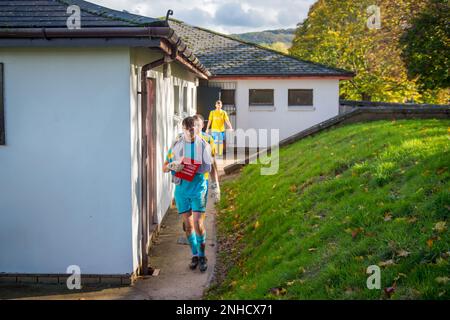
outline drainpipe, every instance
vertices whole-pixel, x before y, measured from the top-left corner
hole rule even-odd
[[[143,179],[142,188],[141,221],[141,228],[140,228],[142,239],[141,251],[142,263],[141,274],[148,275],[148,256],[147,254],[149,226],[154,221],[148,221],[149,216],[154,217],[156,214],[157,203],[156,202],[156,187],[155,185],[157,168],[156,167],[156,113],[154,104],[149,110],[147,103],[148,92],[147,91],[147,72],[152,69],[172,61],[172,57],[166,55],[162,58],[154,61],[142,66],[140,75],[141,77],[141,91],[137,94],[141,94],[142,120],[143,125],[142,132],[143,136],[146,136],[143,155],[145,156],[144,160],[148,162],[148,166],[145,162],[142,171],[146,179]],[[147,205],[147,193],[149,196],[149,202]],[[147,215],[147,210],[152,213]]]

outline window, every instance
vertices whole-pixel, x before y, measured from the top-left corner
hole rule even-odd
[[[187,114],[188,112],[188,106],[187,91],[187,87],[183,87],[183,112]]]
[[[233,88],[232,90],[228,89],[222,89],[221,92],[221,100],[223,105],[235,105],[235,91]]]
[[[249,92],[249,105],[252,106],[274,106],[274,90],[272,89],[250,89]]]
[[[179,115],[180,111],[179,110],[179,86],[175,85],[174,86],[174,115]]]
[[[195,95],[195,91],[194,88],[191,88],[191,110],[196,111]]]
[[[288,106],[313,106],[313,89],[289,89],[288,92]]]
[[[4,80],[3,63],[0,63],[0,145],[4,145],[5,143],[5,132],[4,113]]]

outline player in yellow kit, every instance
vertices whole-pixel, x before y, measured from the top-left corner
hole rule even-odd
[[[211,134],[214,139],[216,146],[216,150],[218,155],[222,155],[224,147],[225,139],[225,123],[229,129],[233,129],[227,113],[226,111],[222,110],[222,102],[219,100],[217,100],[215,106],[215,110],[211,111],[209,115],[208,124],[207,123],[206,133],[211,126]]]

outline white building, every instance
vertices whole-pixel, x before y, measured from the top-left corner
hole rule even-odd
[[[145,272],[149,236],[161,221],[171,202],[171,185],[168,175],[162,173],[162,164],[169,145],[179,129],[181,116],[195,113],[195,96],[198,79],[206,79],[209,73],[163,21],[136,16],[103,8],[81,1],[71,1],[81,7],[81,30],[69,30],[66,25],[68,1],[15,1],[14,5],[0,5],[0,23],[0,57],[2,89],[0,99],[0,272],[37,274],[64,273],[69,265],[79,265],[83,274],[131,274],[138,271]],[[141,88],[141,72],[147,63],[153,63],[144,74],[146,86]],[[22,22],[25,14],[36,19]],[[50,18],[44,16],[51,11]]]
[[[215,101],[220,98],[223,100],[224,108],[229,114],[235,128],[246,130],[251,129],[278,129],[280,139],[284,139],[296,133],[337,115],[339,111],[339,81],[352,78],[354,74],[344,70],[333,68],[303,60],[222,34],[202,28],[190,25],[174,19],[170,19],[169,24],[194,52],[200,60],[211,73],[209,80],[200,81],[198,107],[199,111],[206,117],[214,107]],[[271,141],[262,140],[257,142],[261,148]]]

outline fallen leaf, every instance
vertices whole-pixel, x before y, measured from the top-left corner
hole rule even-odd
[[[391,266],[395,264],[394,260],[390,259],[388,260],[379,262],[378,265],[381,267],[386,267]]]
[[[254,229],[256,229],[260,226],[259,221],[256,221],[254,225]]]
[[[363,232],[363,228],[359,228],[361,227],[354,229],[351,234],[353,239],[357,237],[359,234]]]
[[[288,292],[287,291],[285,288],[280,287],[270,288],[270,293],[277,296],[284,295]]]
[[[308,251],[311,252],[317,251],[317,248],[309,248]]]
[[[402,277],[407,278],[407,275],[402,273],[399,273],[394,279],[395,283],[397,281]]]
[[[433,230],[439,232],[437,233],[441,233],[443,232],[447,229],[446,222],[444,221],[439,221],[441,222],[437,222],[434,227]]]
[[[397,256],[400,257],[408,257],[410,254],[411,253],[407,251],[402,249],[403,250],[399,250],[397,253]]]
[[[290,186],[289,190],[294,193],[297,192],[297,187],[295,184]]]
[[[443,277],[439,277],[435,278],[435,281],[440,284],[447,284],[448,281],[449,283],[450,278],[445,276]]]
[[[345,289],[345,294],[350,295],[354,292],[353,288],[349,288],[351,287]]]
[[[396,288],[397,287],[394,286],[390,287],[384,288],[384,291],[387,297],[390,298],[391,298],[392,294],[395,292]]]
[[[439,240],[440,240],[440,237],[434,236],[433,237],[427,240],[426,242],[429,248],[431,248],[433,245],[434,241]]]
[[[392,214],[388,213],[386,213],[384,217],[384,221],[387,221],[385,222],[390,221],[392,220]]]
[[[416,217],[412,217],[408,219],[408,223],[413,223],[417,221],[417,218]]]

